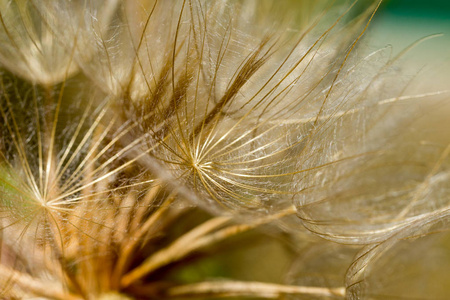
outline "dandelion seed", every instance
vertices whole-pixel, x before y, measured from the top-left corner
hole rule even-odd
[[[78,274],[73,272],[70,261],[78,256],[80,251],[83,255],[91,255],[101,248],[100,244],[108,242],[109,238],[100,234],[113,230],[114,223],[122,233],[127,230],[113,219],[116,213],[130,208],[123,205],[136,206],[136,201],[111,203],[114,194],[128,191],[134,187],[151,185],[153,180],[143,180],[137,183],[123,177],[125,173],[133,177],[141,175],[132,168],[134,161],[120,162],[127,148],[115,149],[118,140],[115,135],[125,134],[126,130],[115,129],[115,117],[106,121],[107,109],[104,103],[94,108],[94,97],[83,103],[83,93],[73,98],[74,103],[63,102],[65,85],[51,89],[23,82],[10,74],[2,74],[0,81],[1,88],[0,111],[2,119],[2,138],[0,178],[2,247],[11,248],[16,257],[6,263],[15,269],[4,273],[12,278],[5,287],[28,293],[27,288],[30,281],[43,296],[58,294],[57,298],[72,297],[64,290],[75,290],[82,295],[88,292],[77,280]],[[59,283],[46,294],[42,287],[50,278]],[[106,248],[102,257],[108,257],[113,249]],[[114,186],[114,181],[121,181],[120,187]],[[36,279],[26,279],[34,275]],[[91,292],[98,291],[96,286]]]
[[[447,285],[449,260],[448,253],[448,246],[449,236],[448,232],[449,214],[449,206],[423,215],[412,220],[400,230],[390,236],[386,241],[365,247],[357,256],[347,274],[346,282],[351,299],[360,299],[369,294],[377,297],[387,295],[394,297],[399,296],[409,298],[421,297],[425,299],[435,299],[446,298],[450,293]]]
[[[82,56],[88,60],[94,54],[85,47],[92,34],[89,22],[83,20],[87,9],[92,14],[91,18],[95,18],[103,27],[109,22],[117,1],[108,1],[104,3],[97,1],[68,2],[60,1],[20,1],[2,0],[0,4],[0,39],[2,46],[0,50],[0,64],[12,72],[32,82],[50,86],[61,82],[68,77],[78,71],[78,66],[73,60],[75,48],[84,47]],[[60,32],[61,28],[65,31]]]
[[[368,17],[363,15],[355,24],[347,25],[350,33],[338,41],[333,39],[333,33],[339,31],[345,12],[329,24],[323,16],[318,16],[313,25],[319,24],[325,31],[318,34],[313,30],[314,26],[299,29],[296,37],[289,36],[273,39],[274,32],[247,32],[245,26],[257,22],[250,17],[246,24],[241,24],[241,18],[234,16],[235,12],[245,13],[252,10],[256,3],[246,4],[226,2],[215,3],[187,1],[169,7],[167,3],[157,2],[150,6],[139,31],[140,38],[127,37],[134,46],[131,66],[113,59],[107,66],[120,89],[109,87],[123,102],[122,107],[129,107],[127,118],[138,120],[140,132],[134,132],[138,136],[147,136],[143,150],[151,149],[149,159],[158,161],[172,171],[173,177],[197,192],[202,199],[209,198],[211,204],[250,211],[278,210],[291,206],[292,196],[310,187],[300,184],[293,186],[294,176],[301,182],[304,174],[351,159],[353,154],[346,158],[341,155],[322,164],[316,160],[310,167],[305,167],[312,154],[325,145],[313,145],[312,140],[328,141],[323,135],[333,135],[331,127],[347,115],[351,115],[350,109],[370,107],[383,99],[367,99],[368,89],[377,79],[378,73],[371,74],[365,82],[352,80],[359,66],[348,63],[356,43],[352,32],[362,24],[361,36]],[[156,54],[152,42],[161,31],[157,24],[173,23],[165,27],[164,39],[156,39],[166,51]],[[159,12],[167,9],[178,12],[177,18],[167,19]],[[104,48],[102,57],[114,58],[114,46]],[[333,48],[333,55],[328,52]]]

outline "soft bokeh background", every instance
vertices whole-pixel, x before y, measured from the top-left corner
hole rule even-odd
[[[395,50],[398,51],[415,41],[423,37],[441,33],[445,35],[427,43],[426,47],[427,51],[423,51],[423,56],[430,59],[435,60],[449,59],[450,55],[450,1],[446,0],[388,0],[384,2],[378,15],[371,26],[370,33],[375,41],[381,46],[384,44],[389,44],[393,45]]]
[[[450,1],[446,0],[385,0],[368,31],[369,42],[372,47],[377,48],[392,45],[394,54],[400,52],[407,47],[425,37],[442,34],[425,41],[414,47],[406,57],[405,62],[410,66],[420,70],[424,74],[418,82],[422,91],[445,91],[450,90]],[[442,143],[446,143],[450,134],[450,93],[447,92],[446,96],[440,101],[429,103],[422,101],[418,104],[427,109],[421,125],[430,138]]]
[[[439,34],[443,34],[443,36],[431,39],[419,46],[417,50],[420,52],[420,60],[441,64],[450,62],[450,1],[446,0],[385,0],[378,14],[371,25],[369,32],[373,45],[381,47],[388,44],[393,46],[394,52],[398,52],[412,43],[424,37]]]

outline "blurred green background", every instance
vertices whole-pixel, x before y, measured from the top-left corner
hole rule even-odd
[[[450,62],[450,0],[385,0],[378,15],[375,18],[370,29],[371,41],[372,45],[381,47],[390,44],[394,47],[394,52],[398,52],[410,44],[426,36],[442,33],[443,36],[432,39],[419,46],[417,50],[420,52],[420,59],[437,62]]]

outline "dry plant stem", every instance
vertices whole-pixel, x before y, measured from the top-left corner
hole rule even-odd
[[[169,246],[157,252],[148,258],[139,266],[132,271],[126,274],[122,277],[121,284],[122,288],[128,286],[137,280],[149,274],[153,271],[163,266],[178,260],[184,257],[195,249],[191,249],[194,241],[228,222],[232,218],[228,217],[216,217],[198,226],[174,242]]]
[[[28,292],[33,293],[42,297],[46,297],[50,299],[71,300],[81,300],[82,298],[64,291],[55,286],[53,286],[35,279],[28,275],[5,267],[0,264],[0,274],[10,274],[11,279],[12,283],[16,284],[22,289]]]
[[[156,181],[152,181],[154,185],[147,191],[143,201],[137,203],[136,210],[130,224],[130,229],[133,233],[130,239],[135,240],[141,238],[146,234],[141,232],[144,231],[142,224],[143,222],[144,224],[151,223],[145,226],[151,226],[156,221],[145,220],[145,215],[150,207],[155,203],[157,195],[161,189],[160,183]],[[170,206],[169,204],[173,202],[174,196],[170,195],[167,199],[163,201],[159,207],[152,215],[149,219],[152,219],[154,214],[162,215],[161,209],[163,212]],[[150,227],[147,227],[146,232],[147,232]]]
[[[132,258],[133,252],[139,244],[139,242],[152,226],[160,219],[169,208],[171,204],[175,198],[175,196],[170,196],[156,212],[140,227],[128,238],[128,243],[126,243],[123,249],[121,249],[118,262],[114,270],[112,283],[115,288],[118,288],[120,284],[120,278],[123,274],[125,269],[128,267],[130,262]],[[155,197],[160,187],[157,186],[153,188],[154,194]]]
[[[258,297],[272,299],[276,299],[283,295],[289,294],[292,295],[311,295],[325,297],[337,297],[341,298],[345,297],[345,287],[327,289],[329,288],[285,285],[257,282],[227,281],[212,281],[210,282],[204,282],[179,286],[168,289],[166,293],[166,297],[234,297],[238,296],[243,297]]]
[[[133,270],[122,277],[121,283],[121,287],[124,288],[128,286],[163,266],[179,260],[200,249],[214,244],[234,235],[244,232],[288,215],[297,213],[294,207],[291,207],[279,213],[259,220],[251,224],[246,224],[232,225],[217,231],[209,233],[220,227],[232,219],[229,217],[216,217],[198,226],[183,236],[167,247],[157,252],[148,258],[140,265]]]

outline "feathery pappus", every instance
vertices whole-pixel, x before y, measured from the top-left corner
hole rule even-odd
[[[428,262],[449,266],[450,258],[444,252],[449,246],[449,140],[432,141],[417,128],[421,113],[419,102],[443,103],[449,94],[444,90],[409,92],[421,80],[420,73],[408,74],[401,67],[406,57],[420,41],[394,56],[391,47],[373,50],[365,43],[366,32],[383,1],[232,1],[226,0],[36,1],[0,0],[0,226],[0,296],[5,299],[205,299],[228,298],[315,299],[377,299],[385,297],[445,297],[450,291],[443,286],[448,275],[445,267],[426,267]],[[266,253],[259,258],[271,269],[264,271],[260,260],[246,269],[242,266],[256,256],[251,252]],[[406,286],[426,281],[431,290],[401,291]],[[430,254],[422,257],[416,248],[429,249]],[[404,253],[415,261],[409,262],[401,257]]]

